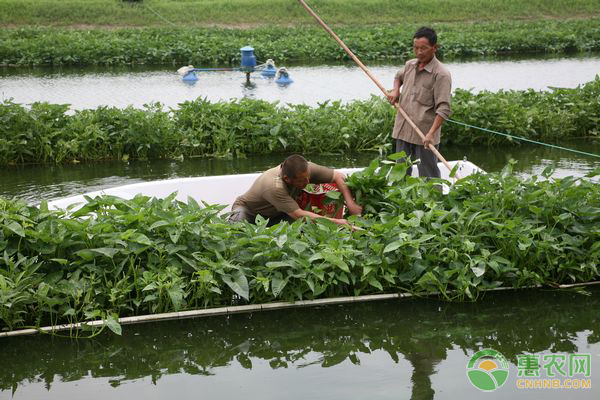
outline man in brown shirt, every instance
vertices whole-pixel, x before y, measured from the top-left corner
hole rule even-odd
[[[431,144],[439,149],[441,125],[450,116],[451,78],[450,71],[434,56],[438,48],[437,41],[437,35],[433,29],[422,27],[413,36],[413,47],[416,58],[407,62],[404,67],[395,76],[394,87],[387,96],[392,105],[399,101],[401,107],[425,135],[424,141],[398,111],[392,134],[395,141],[395,148],[396,152],[404,151],[411,160],[421,159],[418,165],[419,176],[434,177],[441,177],[435,154],[427,148]],[[399,92],[402,85],[402,93]]]
[[[269,226],[284,220],[292,221],[301,217],[316,218],[326,218],[318,214],[301,209],[295,199],[299,196],[300,192],[310,183],[335,183],[343,195],[350,214],[360,214],[363,210],[354,200],[345,182],[344,175],[335,170],[306,161],[301,155],[291,155],[280,165],[270,169],[260,175],[247,192],[237,198],[232,206],[232,214],[229,220],[233,222],[244,220],[253,222],[257,214],[269,219]],[[348,224],[345,219],[328,218],[338,224]]]

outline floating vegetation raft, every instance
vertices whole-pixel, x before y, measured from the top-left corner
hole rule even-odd
[[[216,63],[239,65],[239,48],[251,44],[260,58],[270,57],[279,62],[294,60],[331,61],[349,59],[344,51],[318,27],[313,24],[301,27],[275,26],[250,29],[196,28],[160,28],[104,30],[100,29],[30,28],[0,29],[0,65],[123,65],[140,64],[203,65]],[[488,55],[534,53],[562,53],[600,50],[600,18],[585,19],[528,21],[508,21],[465,24],[435,24],[441,47],[438,54],[443,57],[462,57]],[[370,60],[413,57],[412,36],[419,25],[395,23],[370,26],[344,26],[335,28],[339,35],[360,59]]]
[[[164,111],[160,104],[149,105],[144,109],[102,107],[69,113],[69,106],[34,102],[30,107],[6,101],[0,104],[0,164],[53,163],[115,159],[143,159],[200,156],[232,157],[248,154],[298,153],[315,154],[323,152],[338,152],[380,150],[389,146],[395,109],[383,98],[373,97],[368,101],[326,102],[316,107],[301,105],[283,106],[277,103],[248,99],[214,103],[201,99],[181,103],[179,109]],[[474,93],[457,89],[452,100],[455,120],[531,139],[552,142],[580,137],[598,138],[600,114],[600,77],[576,89],[564,89],[487,92]],[[507,139],[447,122],[443,127],[442,144],[463,143],[481,144],[510,143]]]
[[[169,198],[157,200],[142,196],[127,200],[109,196],[92,199],[77,212],[49,211],[44,203],[38,208],[14,200],[0,199],[0,330],[110,317],[113,330],[118,331],[117,317],[208,307],[367,294],[405,292],[422,293],[437,291],[448,300],[476,299],[482,290],[499,287],[518,287],[592,281],[600,278],[598,264],[600,257],[600,186],[585,179],[521,179],[513,175],[509,164],[501,174],[475,175],[460,180],[446,196],[436,190],[437,181],[424,181],[404,175],[408,165],[376,160],[367,169],[348,178],[348,183],[367,213],[361,217],[349,217],[352,224],[363,229],[354,231],[327,221],[284,223],[268,228],[260,217],[257,226],[246,223],[229,224],[219,214],[222,206],[201,206],[190,198],[187,204]]]

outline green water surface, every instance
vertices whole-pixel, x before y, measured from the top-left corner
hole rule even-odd
[[[124,326],[122,337],[107,333],[88,341],[38,336],[0,339],[0,399],[7,399],[209,399],[447,399],[471,398],[500,399],[546,398],[551,399],[598,399],[600,392],[600,328],[600,287],[589,287],[588,296],[565,290],[526,290],[489,293],[476,303],[448,303],[426,298],[273,311]],[[516,382],[519,378],[518,355],[540,355],[540,379],[547,379],[543,355],[591,354],[591,376],[575,375],[571,378],[558,375],[554,379],[591,379],[591,389],[519,389]],[[505,385],[492,392],[482,392],[471,385],[466,374],[467,363],[473,354],[484,348],[494,348],[509,361],[509,375]]]

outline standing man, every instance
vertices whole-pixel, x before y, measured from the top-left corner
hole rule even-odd
[[[435,55],[438,48],[436,32],[432,28],[422,27],[413,35],[413,48],[416,58],[407,62],[404,67],[396,74],[393,88],[388,94],[388,100],[393,104],[399,101],[401,107],[425,135],[424,142],[417,133],[399,112],[397,113],[392,135],[395,140],[395,152],[404,151],[411,160],[421,159],[418,165],[419,176],[432,177],[441,177],[435,154],[427,148],[430,144],[439,149],[441,125],[451,114],[450,104],[451,92],[451,75],[447,68],[437,59]],[[399,92],[402,85],[402,93]]]
[[[310,183],[336,183],[345,200],[349,212],[353,215],[362,213],[362,207],[356,204],[345,182],[344,175],[337,171],[309,162],[300,155],[291,155],[282,164],[268,170],[260,175],[246,193],[238,197],[232,206],[231,222],[246,220],[253,223],[256,216],[260,215],[269,219],[269,226],[285,220],[292,221],[302,217],[315,218],[326,218],[338,224],[348,224],[345,219],[328,218],[300,208],[296,200],[302,190]]]

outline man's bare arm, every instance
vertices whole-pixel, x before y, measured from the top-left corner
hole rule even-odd
[[[307,217],[311,219],[324,218],[329,220],[337,224],[342,225],[347,225],[348,223],[346,219],[339,219],[326,217],[309,211],[298,208],[298,209],[287,214],[291,217],[291,218],[296,219]]]
[[[344,198],[347,207],[351,215],[360,215],[362,212],[362,207],[355,202],[353,197],[348,187],[345,182],[345,177],[342,173],[338,171],[334,171],[333,181],[337,186]]]

